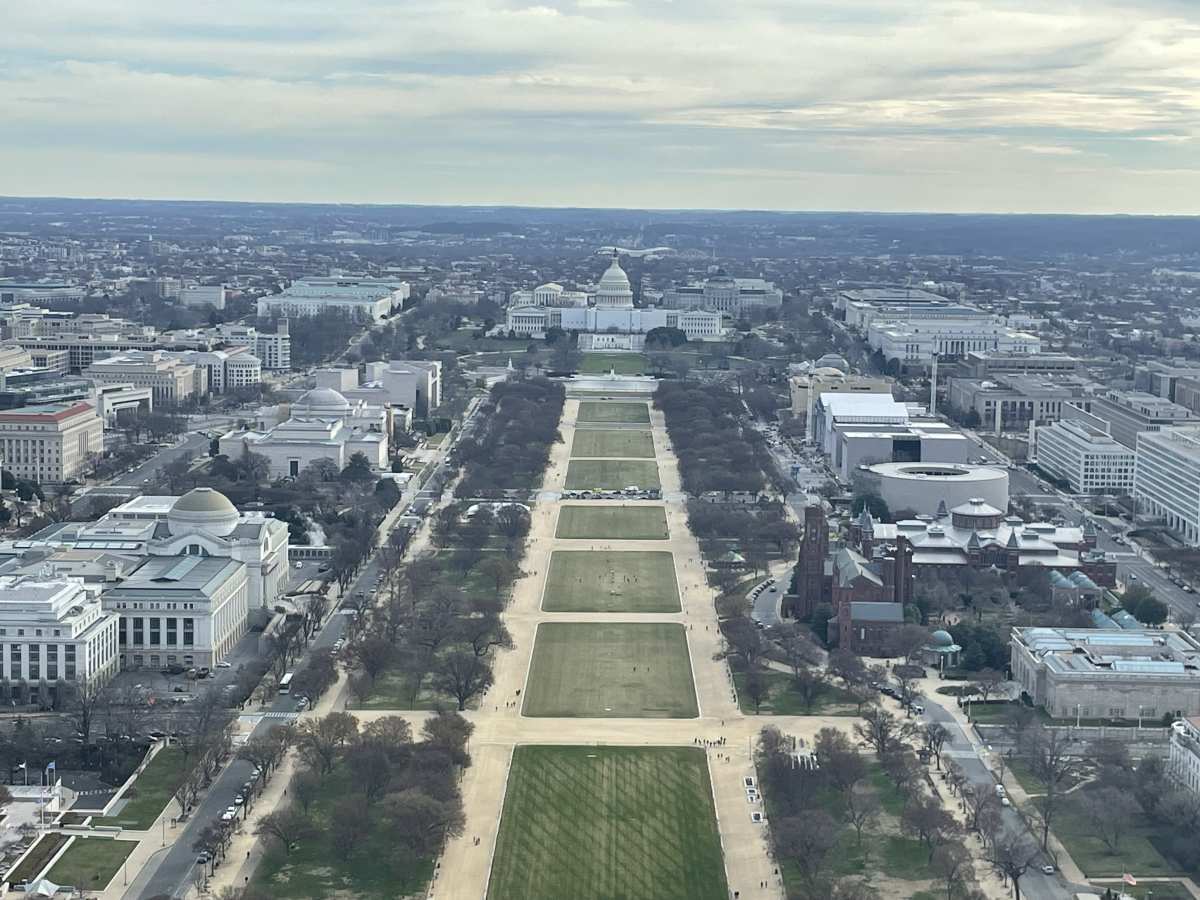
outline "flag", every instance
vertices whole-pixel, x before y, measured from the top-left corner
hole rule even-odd
[[[1122,878],[1123,882],[1132,885],[1136,885],[1137,883],[1136,879],[1132,875],[1128,873],[1123,873]]]
[[[56,765],[54,761],[51,761],[47,766],[47,771],[55,771]]]

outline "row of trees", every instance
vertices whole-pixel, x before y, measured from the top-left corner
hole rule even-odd
[[[765,472],[775,469],[766,445],[757,432],[740,428],[739,419],[742,409],[736,394],[721,385],[702,385],[689,382],[661,382],[654,396],[655,406],[663,411],[667,427],[678,461],[684,490],[696,498],[713,490],[728,497],[734,492],[759,493],[766,485]]]
[[[456,495],[465,498],[489,498],[501,496],[505,489],[532,490],[548,462],[551,444],[561,440],[558,428],[565,396],[565,388],[562,383],[543,378],[501,382],[493,387],[489,402],[481,411],[484,418],[473,434],[462,438],[455,452],[457,461],[466,468],[465,474],[456,490]]]
[[[307,843],[328,839],[333,854],[345,865],[378,826],[387,830],[388,862],[402,892],[412,887],[420,859],[439,853],[446,839],[461,834],[465,822],[458,785],[459,772],[471,764],[466,748],[473,726],[453,712],[426,720],[419,741],[414,741],[409,724],[404,719],[390,715],[362,726],[350,713],[335,713],[304,721],[290,736],[303,765],[290,783],[292,802],[259,819],[254,833],[275,839],[287,856]],[[326,780],[337,771],[348,776],[352,792],[333,800],[326,788]],[[267,770],[258,756],[266,757],[274,747],[246,747],[242,753]]]

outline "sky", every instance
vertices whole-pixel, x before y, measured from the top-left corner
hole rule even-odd
[[[533,5],[486,0],[313,0],[307,3],[266,0],[0,0],[0,195],[371,203],[739,209],[1200,214],[1200,3],[1195,0],[970,2],[966,0],[571,0]]]

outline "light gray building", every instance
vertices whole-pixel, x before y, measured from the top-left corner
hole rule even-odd
[[[1138,435],[1135,457],[1134,494],[1140,513],[1161,520],[1189,546],[1200,546],[1200,426],[1181,428],[1170,428]]]
[[[665,291],[662,296],[662,307],[669,309],[699,309],[736,315],[755,309],[778,309],[782,304],[783,292],[771,282],[755,278],[733,278],[721,267],[702,283],[675,286]]]
[[[1085,398],[1090,382],[1072,375],[1001,373],[988,380],[956,378],[951,383],[949,397],[952,408],[963,415],[974,409],[980,419],[981,427],[996,430],[1025,430],[1030,423],[1039,424],[1057,421],[1062,415],[1064,404],[1074,400],[1077,405],[1086,409],[1090,404],[1090,398]]]
[[[1010,638],[1012,676],[1035,706],[1043,708],[1053,719],[1100,718],[1135,720],[1159,720],[1166,714],[1176,717],[1200,714],[1200,645],[1183,631],[1119,631],[1096,629],[1013,628]]]
[[[1138,433],[1156,432],[1165,427],[1189,423],[1200,424],[1200,420],[1187,409],[1165,399],[1140,391],[1123,391],[1111,390],[1092,399],[1089,406],[1072,402],[1073,409],[1063,409],[1062,417],[1076,419],[1108,433],[1115,439],[1130,449],[1136,449]]]
[[[1037,429],[1037,465],[1053,477],[1066,481],[1074,493],[1109,493],[1118,494],[1132,492],[1134,484],[1135,454],[1127,447],[1095,427],[1076,420],[1063,420]]]

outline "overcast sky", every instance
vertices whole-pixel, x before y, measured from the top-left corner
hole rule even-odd
[[[1200,4],[1194,0],[965,2],[961,0],[627,0],[587,0],[529,5],[486,0],[273,2],[266,0],[0,0],[0,194],[236,200],[635,207],[1200,214]]]

